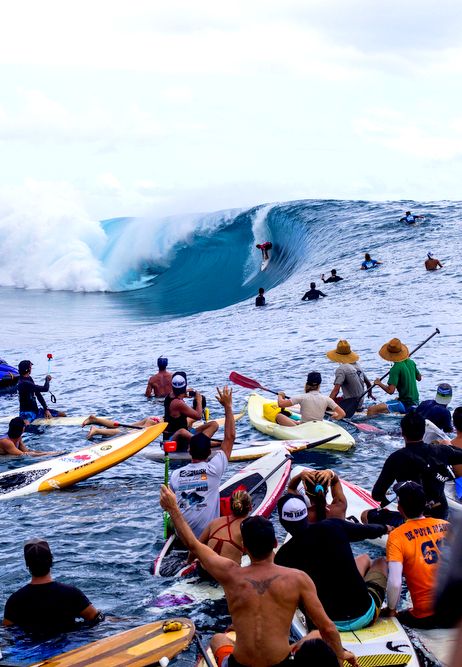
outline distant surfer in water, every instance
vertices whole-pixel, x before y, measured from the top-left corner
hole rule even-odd
[[[414,215],[409,211],[407,211],[404,217],[400,219],[400,222],[404,222],[409,225],[414,224],[415,224],[418,219],[423,219],[424,217],[425,216]]]
[[[333,283],[338,282],[343,280],[343,278],[337,275],[337,273],[336,269],[332,269],[331,271],[331,275],[326,279],[325,278],[325,274],[321,274],[321,278],[324,283]]]
[[[20,378],[18,382],[19,408],[19,416],[25,420],[27,426],[31,422],[38,418],[42,418],[49,419],[53,417],[67,416],[65,412],[61,412],[53,409],[49,409],[41,392],[49,392],[49,384],[52,379],[50,375],[47,375],[43,386],[36,385],[31,376],[32,364],[31,360],[24,360],[19,363],[18,368]],[[43,406],[38,409],[37,401]]]
[[[361,270],[367,270],[373,268],[382,264],[383,263],[379,261],[371,258],[371,256],[369,253],[365,253],[365,259],[362,263],[361,266]]]
[[[427,258],[425,261],[425,267],[427,271],[434,271],[438,269],[439,268],[443,268],[443,266],[439,259],[435,258],[433,254],[429,252],[428,254],[427,252]]]
[[[310,300],[308,301],[320,299],[318,298],[320,297],[324,297],[328,296],[321,291],[316,289],[316,285],[313,281],[310,284],[310,290],[307,291],[302,298],[303,301]]]
[[[266,304],[266,300],[264,296],[264,292],[265,292],[264,288],[259,288],[259,293],[255,300],[255,306],[258,307],[265,306]]]
[[[257,244],[256,247],[261,250],[262,254],[262,257],[263,261],[269,260],[269,255],[268,251],[273,247],[271,242],[268,242],[268,241],[261,244]]]
[[[156,398],[165,398],[171,391],[171,386],[172,374],[166,370],[168,365],[168,358],[162,356],[157,359],[158,372],[149,378],[145,393],[146,397],[150,398],[153,393]]]

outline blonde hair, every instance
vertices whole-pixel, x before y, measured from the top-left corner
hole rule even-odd
[[[237,490],[232,494],[231,499],[231,509],[233,514],[237,517],[247,516],[250,512],[252,508],[252,501],[251,497],[247,491],[243,490]]]

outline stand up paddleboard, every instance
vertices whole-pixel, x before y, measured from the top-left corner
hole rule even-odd
[[[195,632],[195,624],[187,618],[173,618],[163,621],[159,621],[141,626],[103,639],[83,646],[50,659],[35,663],[29,667],[88,667],[92,665],[120,667],[145,667],[158,664],[161,658],[165,657],[170,660],[188,647],[193,639]],[[178,623],[180,629],[169,631],[169,627],[175,628],[174,623]]]
[[[10,499],[26,495],[38,491],[46,491],[65,488],[99,473],[123,461],[138,452],[160,435],[166,427],[166,423],[161,423],[142,430],[130,433],[106,441],[100,444],[91,446],[51,459],[28,466],[9,470],[0,474],[0,499]]]

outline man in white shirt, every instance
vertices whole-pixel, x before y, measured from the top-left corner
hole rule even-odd
[[[310,372],[307,377],[307,381],[305,385],[305,393],[291,398],[287,399],[284,392],[279,392],[278,397],[278,406],[283,409],[300,403],[301,422],[305,422],[315,420],[323,420],[327,410],[332,413],[330,416],[335,419],[341,419],[345,417],[345,412],[335,401],[328,396],[321,394],[319,390],[322,379],[320,372]],[[296,426],[298,422],[294,422],[290,425]]]

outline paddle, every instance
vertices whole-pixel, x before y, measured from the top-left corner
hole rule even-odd
[[[262,385],[257,381],[242,375],[236,372],[232,371],[229,376],[229,380],[234,383],[247,388],[256,389],[260,389],[276,395],[280,392],[278,392]],[[369,433],[383,433],[383,430],[371,425],[361,424],[356,423],[344,418],[337,421],[343,421],[361,431]],[[285,397],[289,399],[291,397],[287,396]],[[343,405],[339,406],[343,408]]]
[[[164,462],[164,484],[168,489],[169,483],[169,460],[170,462],[169,453],[175,452],[177,448],[177,444],[176,441],[166,441],[163,446],[165,455]],[[164,527],[164,539],[166,540],[168,536],[168,521],[169,515],[165,510],[163,519]]]
[[[48,375],[51,375],[51,362],[53,358],[53,355],[50,353],[47,354],[48,364]],[[56,398],[54,394],[53,394],[50,389],[49,393],[50,395],[50,399],[52,403],[56,403]]]
[[[195,636],[197,641],[197,643],[201,652],[207,667],[213,667],[213,664],[209,656],[208,656],[206,647],[204,645],[200,635],[196,630]]]
[[[369,389],[367,389],[361,396],[352,398],[344,399],[342,402],[342,407],[346,413],[347,417],[352,416],[356,410],[362,399],[368,393]],[[440,331],[437,327],[434,332],[421,343],[413,350],[409,353],[409,357],[410,357],[428,342],[436,335],[440,333]],[[391,369],[390,369],[380,378],[380,382],[389,375]]]

